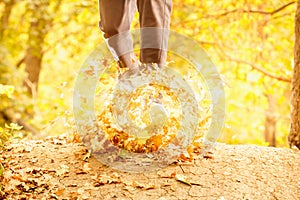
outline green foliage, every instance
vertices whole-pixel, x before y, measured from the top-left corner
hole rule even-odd
[[[11,138],[16,136],[16,132],[14,131],[18,131],[22,129],[22,126],[20,126],[14,123],[10,123],[8,126],[5,122],[4,128],[0,126],[0,147]],[[0,110],[6,108],[10,101],[8,100],[11,99],[13,96],[13,92],[14,94],[15,87],[11,85],[6,85],[0,84],[0,96],[2,101],[0,106]]]
[[[0,127],[0,147],[2,147],[3,146],[5,142],[9,141],[10,139],[14,137],[18,137],[18,132],[15,132],[20,130],[24,127],[18,125],[14,123],[10,123],[10,125],[5,124],[5,127],[4,128]]]

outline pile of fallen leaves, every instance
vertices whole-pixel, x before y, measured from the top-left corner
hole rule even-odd
[[[108,89],[105,94],[108,98],[102,103],[103,107],[102,111],[97,117],[98,125],[101,131],[112,144],[120,148],[137,153],[147,153],[156,151],[168,145],[172,142],[176,146],[180,146],[182,141],[182,137],[188,138],[189,141],[193,141],[194,146],[200,145],[200,139],[203,138],[209,127],[211,118],[210,105],[211,101],[207,101],[207,91],[199,82],[199,80],[194,80],[189,77],[184,80],[173,72],[168,70],[146,71],[139,72],[143,75],[131,76],[128,78],[121,78],[117,87]],[[185,81],[189,83],[188,85],[194,86],[194,91],[183,84]],[[199,119],[198,127],[192,119]],[[180,138],[176,138],[178,133],[183,134]],[[151,82],[144,85],[140,84],[147,81]],[[161,80],[165,85],[158,84]],[[182,118],[188,118],[192,121],[188,121]],[[124,125],[121,127],[119,121]],[[184,116],[184,112],[189,114]],[[194,137],[190,136],[194,133]],[[111,83],[108,80],[107,84]]]
[[[141,127],[142,131],[146,131],[150,132],[148,138],[142,138],[138,136],[127,133],[121,128],[117,126],[114,120],[113,113],[112,102],[108,103],[103,112],[99,114],[97,118],[99,127],[111,143],[120,148],[137,153],[146,153],[156,151],[160,148],[168,145],[175,137],[180,127],[180,121],[182,117],[180,109],[180,104],[174,95],[168,88],[157,85],[153,85],[147,88],[148,89],[142,88],[137,89],[132,95],[127,108],[130,119],[138,126]],[[161,101],[161,104],[166,110],[169,115],[161,127],[151,127],[151,121],[154,125],[153,119],[150,118],[150,109],[153,101]]]

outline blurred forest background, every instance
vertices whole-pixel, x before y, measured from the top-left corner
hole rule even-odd
[[[225,84],[226,100],[226,121],[220,141],[232,144],[255,144],[288,147],[287,137],[290,127],[290,93],[293,64],[294,26],[296,2],[289,0],[275,0],[271,1],[255,0],[173,0],[173,9],[171,29],[198,41],[208,53],[222,75]],[[99,17],[97,0],[2,0],[0,4],[0,134],[0,144],[9,138],[12,133],[17,137],[31,136],[35,138],[49,135],[70,134],[74,133],[74,123],[72,105],[74,84],[79,68],[89,54],[103,39],[98,26]],[[138,13],[131,27],[138,28]]]

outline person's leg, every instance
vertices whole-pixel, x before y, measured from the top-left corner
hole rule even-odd
[[[141,44],[140,59],[142,63],[156,63],[160,66],[162,66],[166,63],[167,51],[167,46],[169,30],[170,22],[170,17],[172,9],[172,0],[138,0],[137,3],[138,10],[140,14],[141,38]]]
[[[99,26],[104,34],[104,36],[107,40],[108,46],[116,60],[118,60],[120,67],[126,67],[133,68],[137,67],[138,63],[136,58],[133,52],[133,44],[132,39],[130,33],[130,28],[133,17],[136,10],[135,0],[99,0],[99,4],[100,18]]]

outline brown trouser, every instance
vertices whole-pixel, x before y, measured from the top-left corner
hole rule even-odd
[[[170,16],[172,8],[172,0],[99,0],[100,19],[99,28],[104,32],[104,36],[107,40],[108,45],[116,59],[119,61],[121,67],[136,67],[137,64],[135,56],[133,52],[133,44],[131,36],[129,32],[132,20],[137,8],[139,13],[139,18],[141,30],[141,40],[140,61],[143,63],[157,63],[160,65],[164,65],[166,61],[167,47],[168,35],[168,31],[170,24]]]

